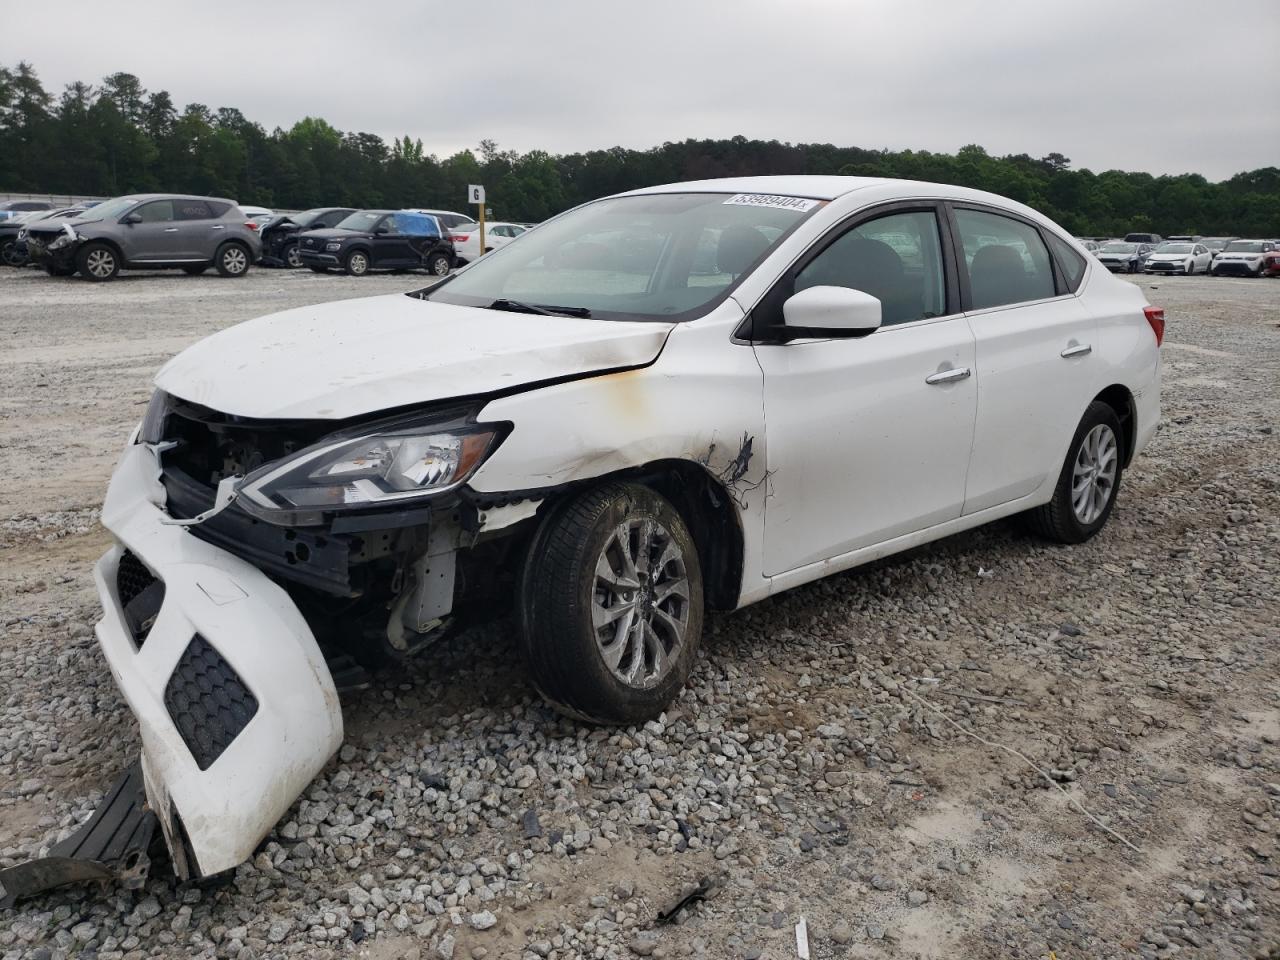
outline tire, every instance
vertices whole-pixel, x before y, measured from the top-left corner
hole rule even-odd
[[[297,242],[293,242],[285,245],[281,253],[281,261],[286,268],[291,269],[297,269],[303,266],[300,254],[299,246]]]
[[[25,261],[25,257],[20,256],[17,252],[17,244],[16,240],[7,240],[0,244],[0,263],[6,266],[17,267],[22,266]]]
[[[346,255],[344,262],[344,269],[347,274],[351,276],[362,276],[366,274],[370,267],[370,262],[368,253],[360,250],[354,250]]]
[[[324,266],[320,265],[307,265],[312,272],[320,274],[324,274],[328,272],[328,268]]]
[[[1184,275],[1188,276],[1192,276],[1195,271],[1195,266],[1194,261],[1189,261],[1184,270]]]
[[[430,255],[427,259],[425,264],[427,272],[437,277],[442,277],[447,276],[450,270],[450,263],[449,259],[445,254],[437,252]]]
[[[99,242],[90,242],[85,244],[77,251],[75,259],[77,271],[83,279],[93,282],[103,282],[116,278],[120,269],[120,257],[118,252],[109,245]]]
[[[1093,537],[1106,523],[1112,511],[1123,474],[1122,447],[1123,431],[1118,417],[1111,405],[1095,400],[1087,409],[1074,435],[1051,501],[1024,514],[1032,532],[1046,539],[1067,544],[1081,543]]]
[[[220,276],[236,278],[244,276],[249,271],[251,264],[251,258],[250,251],[243,244],[232,241],[224,244],[218,248],[214,258],[214,265]]]
[[[207,271],[209,265],[188,265],[182,267],[183,272],[190,276],[197,276],[201,275]]]
[[[521,649],[535,686],[555,708],[577,719],[604,724],[636,724],[655,717],[668,706],[684,684],[695,661],[702,630],[704,597],[697,548],[682,517],[666,499],[647,487],[632,483],[611,483],[579,494],[552,512],[534,537],[521,579],[518,607]],[[643,569],[663,558],[667,561],[654,573]],[[647,550],[641,546],[645,529],[650,531]],[[608,580],[596,572],[602,567],[611,573]],[[614,654],[612,667],[605,657]]]

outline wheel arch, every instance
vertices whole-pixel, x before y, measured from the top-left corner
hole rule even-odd
[[[1104,403],[1113,408],[1120,422],[1122,431],[1121,443],[1122,449],[1122,464],[1126,469],[1132,461],[1137,433],[1136,425],[1136,405],[1131,391],[1125,386],[1117,383],[1107,387],[1095,396],[1094,401]]]
[[[242,248],[250,258],[251,262],[253,252],[249,243],[242,239],[237,237],[228,237],[220,242],[215,249],[212,262],[216,262],[221,253],[229,246],[233,245]]]

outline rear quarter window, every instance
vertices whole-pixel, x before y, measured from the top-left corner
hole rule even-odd
[[[1046,229],[1044,233],[1051,252],[1056,262],[1067,292],[1076,292],[1081,284],[1087,265],[1084,257],[1062,239]]]

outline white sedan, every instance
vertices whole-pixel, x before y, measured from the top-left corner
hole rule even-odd
[[[495,222],[485,224],[484,250],[481,250],[479,225],[476,223],[462,224],[452,228],[451,233],[456,253],[460,261],[464,263],[476,260],[483,254],[502,247],[527,231],[528,227],[522,224],[507,222]]]
[[[1198,273],[1209,273],[1214,257],[1208,247],[1200,243],[1181,241],[1167,241],[1159,245],[1148,257],[1143,266],[1143,272],[1147,274],[1168,273],[1191,275]]]
[[[1136,285],[1114,277],[1053,221],[1014,201],[963,187],[867,178],[782,176],[661,185],[594,201],[544,223],[507,248],[414,292],[307,306],[232,326],[188,348],[160,370],[151,404],[123,451],[100,514],[114,541],[95,571],[103,610],[96,637],[140,726],[146,793],[182,877],[220,873],[246,859],[338,749],[345,734],[331,663],[349,680],[355,666],[434,656],[446,631],[503,611],[533,682],[554,707],[584,722],[639,725],[668,708],[698,663],[705,613],[737,610],[793,587],[1015,514],[1040,538],[1078,545],[1104,530],[1128,467],[1157,431],[1164,315]],[[1106,561],[1106,543],[1077,558],[1084,566]]]

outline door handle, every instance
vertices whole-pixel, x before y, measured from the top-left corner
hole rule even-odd
[[[217,230],[224,230],[226,226],[222,225],[215,225],[210,229]]]
[[[168,228],[164,228],[163,232],[178,232],[179,228],[173,227]]]
[[[1091,344],[1078,344],[1068,347],[1061,351],[1060,356],[1068,359],[1080,356],[1085,356],[1091,353],[1092,349]]]
[[[926,384],[933,385],[945,384],[965,379],[971,376],[971,369],[967,367],[962,367],[958,368],[952,368],[938,372],[930,376],[925,379]]]

